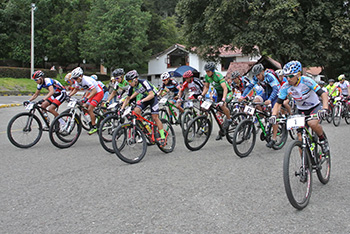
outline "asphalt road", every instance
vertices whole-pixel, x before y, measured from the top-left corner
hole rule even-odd
[[[16,114],[25,110],[23,107],[0,108],[0,201],[0,233],[313,233],[350,233],[349,175],[350,171],[349,144],[349,127],[343,120],[340,127],[336,128],[329,124],[322,124],[329,138],[332,155],[331,181],[326,185],[322,185],[314,173],[313,190],[310,203],[303,211],[297,211],[289,204],[284,189],[282,174],[282,166],[284,150],[276,151],[266,148],[265,143],[258,140],[252,154],[243,160],[235,155],[231,145],[225,140],[215,142],[215,134],[210,138],[208,143],[201,151],[193,152],[186,149],[179,127],[175,127],[177,138],[175,152],[165,155],[155,146],[150,146],[144,159],[138,164],[130,165],[123,162],[114,155],[106,152],[99,144],[97,135],[88,136],[85,130],[74,147],[63,150],[54,147],[48,139],[48,132],[44,133],[38,144],[29,149],[18,149],[8,141],[6,133],[7,122]],[[0,97],[0,103],[23,102],[28,97]]]

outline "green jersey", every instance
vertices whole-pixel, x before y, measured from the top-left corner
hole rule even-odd
[[[221,85],[224,82],[228,90],[228,94],[231,90],[231,89],[227,82],[225,80],[225,79],[222,74],[218,72],[214,72],[212,76],[213,77],[209,77],[207,74],[205,77],[205,82],[210,83],[211,83],[213,87],[214,87],[218,94],[219,93],[223,93],[223,89]]]

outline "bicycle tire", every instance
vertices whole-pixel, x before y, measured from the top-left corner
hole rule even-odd
[[[134,164],[140,162],[144,157],[147,151],[147,144],[146,137],[142,131],[138,126],[135,126],[130,123],[126,123],[118,126],[113,133],[113,138],[112,142],[115,153],[122,161],[130,164]]]
[[[235,114],[231,117],[232,121],[232,122],[228,128],[226,132],[226,138],[231,145],[233,142],[233,137],[235,130],[240,122],[246,119],[247,119],[247,114],[240,112]]]
[[[283,148],[287,141],[288,136],[288,132],[286,128],[286,124],[284,123],[280,123],[279,125],[278,123],[277,139],[275,143],[272,147],[275,150],[279,150]],[[271,130],[272,132],[272,129]]]
[[[181,117],[182,118],[181,121],[181,125],[183,136],[184,136],[187,129],[192,119],[193,120],[195,117],[193,111],[190,109],[185,109],[185,110]]]
[[[288,130],[289,134],[289,136],[290,136],[292,140],[297,140],[298,136],[298,134],[296,129],[290,129],[292,130]]]
[[[162,119],[167,119],[165,120],[170,121],[170,117],[166,109],[164,108],[163,108],[159,110],[159,118]]]
[[[344,117],[346,124],[350,124],[350,119],[349,106],[346,106],[344,111],[345,111]],[[349,105],[347,103],[344,105]]]
[[[112,143],[113,132],[120,124],[120,117],[117,115],[111,115],[107,117],[101,122],[98,133],[99,137],[99,140],[101,145],[107,152],[111,153],[115,153]]]
[[[315,147],[315,154],[317,158],[316,173],[319,180],[322,184],[326,184],[328,183],[330,179],[331,165],[331,157],[330,150],[328,155],[323,154],[322,149],[317,136],[318,135],[314,134],[313,139],[316,142]]]
[[[256,139],[256,131],[255,126],[252,120],[250,119],[246,119],[239,123],[234,133],[233,139],[233,143],[232,143],[234,151],[240,158],[247,157],[252,151],[255,145]],[[249,147],[241,147],[244,148],[248,148],[245,151],[240,147],[245,145],[243,144],[245,144]],[[251,139],[251,143],[247,142]]]
[[[23,112],[16,115],[9,121],[7,128],[7,135],[10,142],[15,146],[19,148],[29,148],[33,146],[38,143],[41,138],[42,134],[43,131],[41,122],[37,116],[31,113],[27,112]],[[24,129],[27,124],[28,121],[31,116],[33,117],[31,124],[31,127],[27,130]],[[32,135],[28,135],[33,132],[34,134],[34,138]],[[33,129],[33,121],[37,122],[35,123]],[[25,142],[21,143],[21,138]],[[20,126],[17,127],[17,122]],[[22,117],[26,117],[22,119]],[[19,135],[18,139],[17,135]]]
[[[62,113],[56,117],[55,118],[52,123],[50,127],[49,134],[50,141],[51,141],[53,145],[61,149],[68,148],[74,145],[79,138],[80,135],[82,130],[82,126],[80,118],[76,115],[73,117],[71,113]],[[60,129],[60,123],[59,119],[62,119],[65,123],[65,129],[68,129],[63,132]],[[71,124],[71,118],[75,118],[74,119]]]
[[[162,147],[157,141],[157,145],[160,150],[166,153],[169,153],[173,151],[175,147],[176,143],[176,139],[175,132],[171,124],[168,120],[164,119],[160,119],[163,125],[164,133],[166,136],[166,145]],[[159,134],[159,133],[160,132],[156,133]]]
[[[339,126],[341,119],[340,106],[336,105],[335,107],[334,105],[333,112],[333,125],[337,127]]]
[[[308,204],[311,196],[312,188],[312,172],[309,151],[304,149],[306,160],[305,175],[301,175],[302,165],[300,152],[302,151],[302,142],[295,140],[290,143],[290,144],[285,152],[283,164],[283,176],[285,191],[288,199],[291,205],[296,209],[301,210],[305,208]]]
[[[326,116],[326,120],[329,124],[330,123],[333,121],[333,109],[330,104],[329,106],[328,104],[328,110]]]
[[[193,119],[189,124],[184,135],[184,141],[185,145],[188,149],[192,151],[196,151],[202,148],[207,142],[211,134],[212,130],[212,125],[210,121],[207,117],[208,116],[202,115],[204,116],[199,116]]]

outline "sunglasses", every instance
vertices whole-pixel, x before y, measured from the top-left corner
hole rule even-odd
[[[294,74],[286,75],[285,77],[289,79],[290,79],[296,76],[298,73],[296,73]]]
[[[37,78],[35,79],[33,80],[36,81],[37,81],[41,78]]]
[[[133,80],[128,80],[128,82],[129,84],[133,82]]]

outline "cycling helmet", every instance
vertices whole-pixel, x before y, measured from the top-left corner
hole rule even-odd
[[[338,81],[344,80],[345,79],[345,75],[343,74],[342,74],[338,76]]]
[[[81,67],[78,67],[74,69],[71,73],[71,77],[72,79],[76,79],[82,75],[83,75],[83,71]]]
[[[132,70],[128,72],[127,72],[125,76],[125,79],[128,80],[132,80],[139,77],[139,75],[137,71],[136,70]]]
[[[329,82],[333,82],[334,84],[335,80],[333,79],[329,79]]]
[[[294,73],[302,72],[302,66],[300,62],[298,61],[291,61],[284,65],[284,66],[283,70],[285,74],[296,74]]]
[[[320,80],[318,84],[323,86],[324,84],[325,86],[325,82],[321,80]]]
[[[193,74],[191,70],[186,71],[183,75],[183,78],[189,78],[193,77]]]
[[[124,75],[125,73],[123,68],[117,68],[119,69],[115,69],[112,73],[112,77],[118,77]]]
[[[240,72],[238,71],[233,71],[231,75],[231,78],[234,79],[239,77],[240,76]]]
[[[205,68],[204,66],[205,71],[214,71],[216,68],[216,64],[213,62],[207,62],[209,63],[205,64]]]
[[[279,69],[275,71],[276,75],[279,76],[284,76],[284,72],[283,69]]]
[[[169,77],[170,79],[170,74],[168,72],[164,72],[161,76],[161,80],[163,81],[168,79]]]
[[[34,80],[42,77],[43,79],[45,75],[41,70],[37,70],[39,71],[34,72],[32,76],[33,81]]]
[[[262,72],[264,70],[264,66],[260,63],[259,63],[255,65],[254,65],[251,71],[252,75],[255,76]]]
[[[93,80],[98,80],[98,79],[97,75],[93,74],[95,75],[91,75],[91,78],[95,79]]]
[[[66,82],[71,79],[71,73],[67,73],[65,77],[65,80]]]

